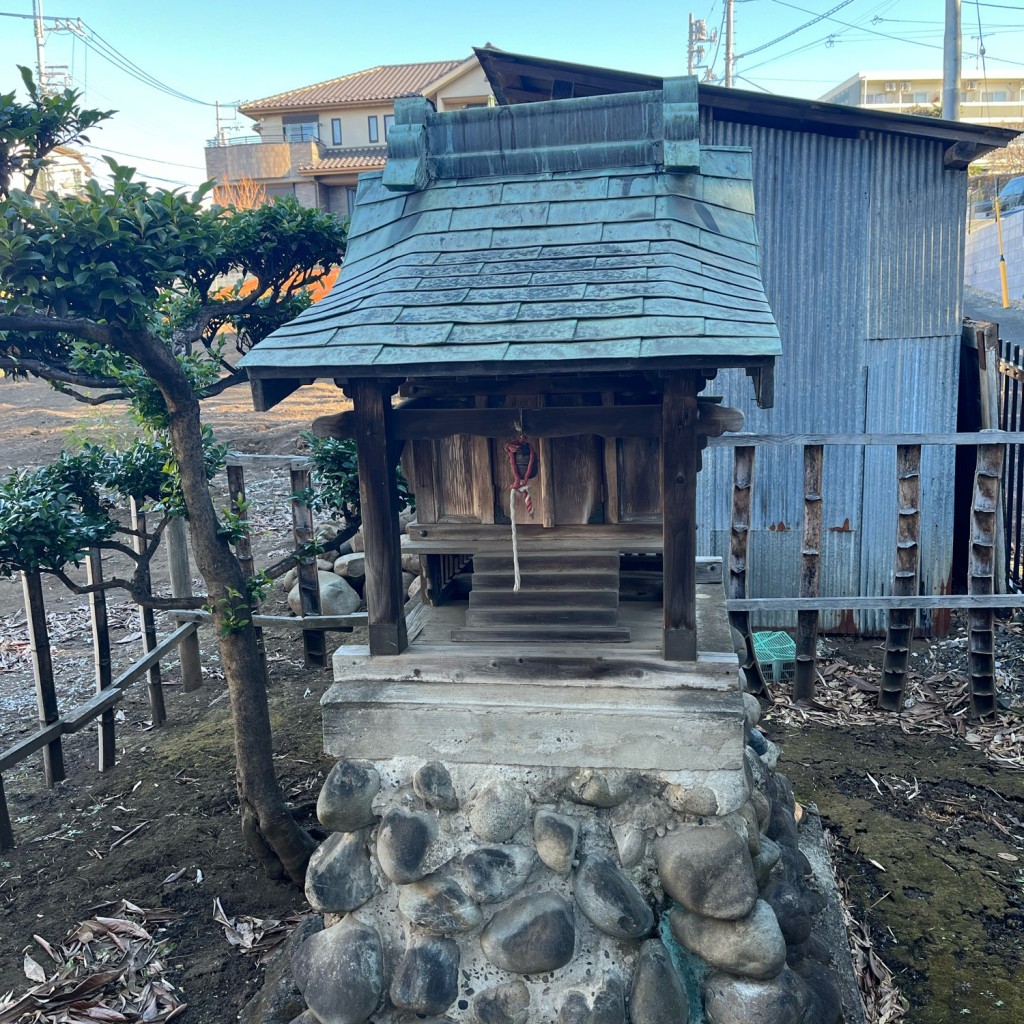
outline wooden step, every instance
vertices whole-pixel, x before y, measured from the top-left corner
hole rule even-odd
[[[619,643],[628,642],[631,636],[629,628],[620,626],[584,625],[566,626],[532,626],[529,630],[528,642],[532,644],[585,642],[594,643]],[[455,627],[451,632],[451,640],[459,642],[525,643],[523,627],[515,626],[476,626]]]
[[[545,592],[586,591],[596,590],[607,591],[615,591],[619,589],[619,578],[616,572],[571,572],[561,573],[521,571],[521,591]],[[510,570],[506,572],[474,572],[472,576],[472,590],[491,590],[512,593],[514,584],[514,573]]]
[[[522,589],[517,593],[510,586],[497,588],[473,586],[469,596],[469,609],[496,608],[510,609],[527,607],[540,608],[559,608],[567,605],[582,608],[616,608],[618,603],[618,595],[614,589],[575,590],[568,593],[559,589],[547,590],[533,588],[524,581]]]
[[[466,612],[466,626],[503,625],[522,625],[524,629],[524,641],[534,625],[615,625],[617,621],[617,605],[607,608],[601,608],[560,605],[556,607],[521,606],[517,607],[497,606],[477,608],[472,602]]]
[[[570,572],[613,572],[617,574],[619,569],[619,557],[617,552],[604,550],[590,551],[570,551],[560,552],[542,551],[535,553],[520,548],[519,562],[521,572],[547,572],[551,573]],[[506,553],[479,553],[473,558],[474,572],[491,573],[510,573],[514,571],[513,557],[510,550]]]

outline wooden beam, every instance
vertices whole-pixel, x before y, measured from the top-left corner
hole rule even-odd
[[[944,152],[943,161],[945,169],[966,169],[971,161],[975,159],[980,153],[988,151],[989,147],[980,145],[975,142],[961,140],[948,147]]]
[[[91,618],[97,693],[104,693],[112,684],[112,665],[105,591],[99,590],[89,594],[89,602]],[[98,767],[101,772],[113,769],[116,761],[116,730],[114,714],[112,709],[102,713],[98,731]],[[89,551],[87,562],[87,581],[90,586],[102,582],[102,561],[100,548],[94,548]]]
[[[303,384],[302,380],[291,378],[282,379],[266,378],[250,378],[250,385],[254,409],[259,412],[264,412],[268,411],[295,391]]]
[[[0,752],[0,773],[16,765],[36,751],[58,741],[64,730],[62,722],[58,720],[40,729]]]
[[[309,617],[259,614],[253,615],[253,625],[259,627],[270,627],[292,629],[318,629],[332,631],[351,632],[354,627],[365,627],[367,623],[367,612],[355,612],[342,615],[318,615]],[[213,620],[209,612],[198,610],[174,610],[169,613],[177,622],[192,622],[205,625]]]
[[[373,655],[398,655],[408,647],[405,620],[396,470],[390,454],[391,388],[372,380],[358,379],[349,383],[349,394],[353,401],[354,434],[357,450],[366,568],[365,596],[367,605],[369,645]]]
[[[667,379],[663,398],[661,462],[663,505],[663,533],[664,617],[663,656],[669,661],[695,661],[697,653],[696,624],[696,494],[699,450],[696,428],[698,415],[697,382],[693,374],[680,374]]]
[[[159,659],[149,661],[148,676],[148,691],[153,727],[160,727],[166,720],[166,711],[159,663]],[[146,514],[136,499],[130,498],[130,509],[134,534],[133,545],[137,553],[142,554],[146,549],[149,540],[146,528]],[[157,634],[153,608],[139,605],[138,610],[144,655],[150,654],[157,646]],[[151,594],[151,583],[149,566],[141,573],[143,590]]]
[[[295,496],[290,503],[294,546],[297,551],[309,550],[314,543],[315,537],[312,511],[307,501],[298,496],[311,492],[311,474],[309,469],[291,469],[290,474],[291,493]],[[300,607],[303,617],[320,615],[321,601],[319,585],[319,574],[316,555],[312,553],[297,560],[297,581],[299,589]],[[308,629],[303,632],[304,663],[311,667],[324,667],[327,663],[326,641],[323,631]]]

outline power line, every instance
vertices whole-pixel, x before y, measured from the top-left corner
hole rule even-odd
[[[96,145],[90,144],[81,148],[92,150],[98,155],[111,154],[185,169],[205,171],[205,168],[198,165],[191,165],[169,161],[139,154],[130,153]]]
[[[736,55],[737,60],[754,54],[772,46],[802,31],[827,18],[834,13],[849,5],[854,0],[841,0],[841,2],[825,12],[815,17],[811,20],[769,41],[741,54]]]

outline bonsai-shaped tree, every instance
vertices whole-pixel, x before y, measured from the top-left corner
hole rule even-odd
[[[90,591],[67,575],[65,565],[80,562],[89,546],[113,547],[135,558],[136,574],[94,586],[126,586],[136,598],[145,598],[138,585],[156,542],[150,535],[141,556],[118,538],[118,525],[109,510],[109,495],[119,494],[159,503],[163,521],[177,514],[187,518],[196,564],[205,581],[232,707],[242,824],[250,846],[271,872],[301,881],[314,843],[291,816],[275,776],[265,676],[252,622],[253,586],[231,548],[240,528],[237,511],[218,517],[207,485],[221,454],[201,422],[200,400],[244,379],[224,353],[222,328],[229,327],[243,352],[309,303],[308,290],[343,258],[347,228],[332,216],[285,201],[242,211],[205,204],[210,183],[193,194],[151,188],[132,171],[109,160],[113,180],[106,188],[91,180],[81,197],[63,198],[51,193],[40,201],[11,187],[12,168],[37,172],[55,145],[74,141],[109,113],[79,108],[79,94],[69,89],[58,97],[42,97],[23,68],[29,102],[20,104],[13,93],[0,98],[0,368],[10,375],[31,374],[92,405],[116,399],[131,402],[148,435],[145,443],[115,458],[93,449],[7,481],[0,493],[0,573],[42,569],[59,575],[79,593]],[[344,493],[353,494],[352,480],[342,471]],[[224,277],[238,281],[234,288],[223,288]]]

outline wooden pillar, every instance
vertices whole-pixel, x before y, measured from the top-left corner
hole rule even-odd
[[[803,450],[804,470],[804,505],[800,597],[817,598],[819,591],[819,573],[822,530],[822,500],[821,496],[823,447],[819,445],[806,445]],[[814,697],[817,673],[817,640],[819,612],[815,609],[798,611],[794,696],[798,700],[810,700]]]
[[[172,596],[192,598],[193,594],[190,562],[184,518],[176,517],[168,523],[165,533]],[[192,692],[203,686],[200,647],[197,633],[191,633],[178,646],[182,688],[183,692]]]
[[[89,594],[89,603],[93,638],[96,690],[99,694],[109,688],[113,679],[106,597],[105,592],[100,590]],[[98,767],[101,772],[113,769],[116,761],[115,713],[112,707],[101,714],[98,729]],[[87,563],[87,579],[90,586],[103,582],[102,565],[100,548],[92,548],[89,553]]]
[[[38,571],[23,573],[24,603],[27,620],[36,690],[38,714],[41,728],[60,720],[55,688],[51,655],[47,629],[41,579]],[[61,739],[59,735],[43,748],[45,782],[49,788],[66,778]]]
[[[319,583],[319,572],[316,554],[312,552],[315,542],[315,531],[312,510],[302,496],[311,492],[311,471],[303,466],[290,469],[290,485],[294,496],[291,502],[291,511],[293,530],[293,542],[296,550],[308,550],[309,554],[297,560],[297,581],[299,590],[301,616],[319,616],[322,611]],[[326,635],[323,630],[303,630],[304,662],[309,667],[323,667],[327,665]]]
[[[4,790],[2,774],[0,774],[0,853],[5,852],[14,848],[15,843],[12,825],[6,801],[6,795]]]
[[[728,597],[733,600],[747,597],[747,577],[751,512],[752,490],[756,449],[745,445],[734,448],[733,491],[730,530],[730,548],[728,566]],[[741,670],[747,691],[765,699],[772,699],[755,652],[748,612],[729,612],[730,625],[742,638]]]
[[[663,505],[664,611],[663,656],[668,661],[694,661],[697,655],[696,616],[696,498],[698,440],[696,434],[698,413],[696,376],[690,374],[675,374],[666,379],[663,401],[661,462]]]
[[[152,717],[152,723],[154,727],[162,726],[166,719],[166,713],[159,661],[147,671],[148,691]],[[140,605],[138,607],[144,654],[149,654],[157,646],[157,637],[153,608]],[[133,497],[130,501],[132,526],[137,535],[132,538],[136,552],[142,553],[147,549],[148,537],[146,530],[146,514]],[[151,594],[150,574],[148,568],[143,574],[143,585],[146,592]]]
[[[897,531],[892,594],[896,596],[916,596],[918,591],[920,512],[920,479],[921,445],[899,445],[896,450],[897,498]],[[882,678],[878,698],[878,706],[891,711],[901,711],[908,670],[916,613],[915,609],[891,609],[888,614]]]
[[[367,605],[370,655],[398,655],[408,647],[405,621],[401,566],[401,551],[396,468],[388,438],[392,388],[373,380],[360,379],[350,382],[347,391],[353,402],[354,434],[357,448],[365,563],[365,597]]]

